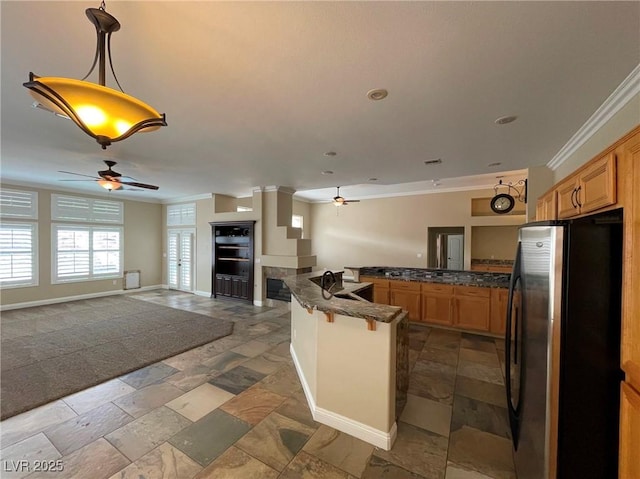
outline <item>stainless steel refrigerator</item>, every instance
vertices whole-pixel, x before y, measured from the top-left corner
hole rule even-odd
[[[517,479],[617,479],[620,381],[623,377],[620,367],[620,336],[623,229],[622,209],[572,220],[529,223],[519,228],[519,240],[510,285],[505,342],[507,400]]]

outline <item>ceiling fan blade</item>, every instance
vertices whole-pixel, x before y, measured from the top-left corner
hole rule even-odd
[[[60,179],[57,181],[64,181],[68,182],[73,181],[99,181],[96,179]]]
[[[123,185],[134,186],[140,188],[150,189],[154,190],[158,190],[159,188],[158,186],[141,183],[135,182],[130,182],[118,181]]]
[[[66,171],[62,171],[60,170],[57,172],[68,174],[80,176],[84,176],[89,178],[98,179],[97,177],[83,174]]]
[[[351,203],[360,202],[360,200],[345,200],[345,204],[346,202]]]

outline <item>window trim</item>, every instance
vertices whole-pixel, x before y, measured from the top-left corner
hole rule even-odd
[[[119,225],[104,225],[55,223],[51,225],[51,284],[62,284],[124,278],[124,227]],[[57,233],[59,229],[65,229],[89,232],[89,273],[80,277],[66,278],[60,278],[58,275],[58,252]],[[117,231],[120,236],[119,260],[118,273],[93,274],[93,256],[94,252],[93,243],[93,232],[100,231]]]
[[[32,263],[32,276],[31,280],[18,280],[0,281],[0,285],[1,289],[11,289],[18,288],[35,287],[39,286],[39,268],[38,241],[39,237],[38,232],[38,222],[20,222],[14,221],[8,222],[2,221],[1,226],[20,227],[30,226],[32,233],[32,249],[31,253]]]

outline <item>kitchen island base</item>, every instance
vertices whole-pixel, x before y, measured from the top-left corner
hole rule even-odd
[[[397,428],[396,421],[405,405],[408,386],[408,318],[404,311],[389,322],[376,321],[306,308],[294,299],[291,305],[291,354],[314,420],[351,435],[385,450],[390,450],[395,440]]]

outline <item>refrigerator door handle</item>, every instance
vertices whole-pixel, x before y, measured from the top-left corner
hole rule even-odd
[[[521,274],[521,243],[518,243],[514,265],[509,285],[505,334],[505,384],[508,413],[512,440],[515,449],[517,450],[518,444],[518,422],[517,411],[513,408],[512,396],[511,359],[512,348],[511,341],[512,337],[518,337],[512,335],[514,315],[513,314],[514,309],[513,304],[515,296],[515,286],[519,283]],[[518,326],[518,307],[516,307],[516,329]],[[517,339],[513,353],[517,359]],[[513,332],[517,333],[517,330]]]

